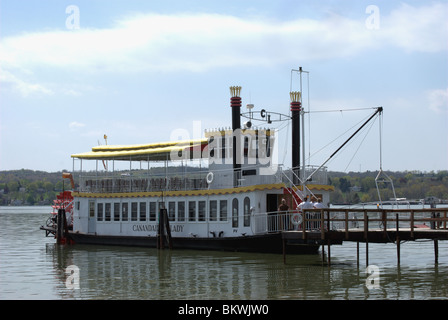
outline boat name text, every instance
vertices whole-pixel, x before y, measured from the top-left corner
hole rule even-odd
[[[142,231],[144,232],[153,231],[157,232],[158,230],[158,225],[146,225],[136,224],[132,226],[132,230],[137,232]],[[171,232],[182,232],[184,226],[182,225],[171,225],[170,228]]]

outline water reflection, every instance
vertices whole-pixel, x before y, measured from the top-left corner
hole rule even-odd
[[[362,245],[360,250],[361,260],[358,269],[356,258],[356,243],[346,243],[331,248],[332,267],[321,266],[322,255],[288,256],[285,266],[281,255],[202,251],[161,250],[140,248],[75,245],[71,246],[57,245],[52,238],[46,238],[37,227],[45,221],[47,214],[14,212],[8,213],[0,212],[0,299],[170,299],[174,300],[191,299],[409,299],[448,299],[448,241],[439,241],[439,266],[434,264],[433,242],[414,243],[409,241],[401,246],[401,268],[396,265],[396,248],[394,244],[370,244],[369,249],[369,261],[381,269],[379,288],[369,290],[366,286],[367,277],[363,255],[366,248]],[[80,289],[68,289],[65,284],[67,279],[66,268],[75,264],[79,269]]]
[[[236,253],[206,251],[158,250],[154,249],[98,246],[62,246],[54,244],[47,244],[47,252],[53,256],[55,270],[60,281],[57,291],[60,298],[89,299],[170,299],[174,300],[193,299],[388,299],[448,298],[447,267],[428,266],[423,269],[419,268],[388,266],[381,268],[381,276],[378,288],[369,290],[366,285],[368,275],[363,267],[357,268],[355,261],[346,261],[335,258],[331,267],[321,266],[321,255],[290,256],[285,266],[280,255]],[[77,265],[80,271],[80,290],[75,290],[65,288],[66,275],[65,268],[70,265]]]

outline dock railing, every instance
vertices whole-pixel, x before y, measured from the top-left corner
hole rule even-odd
[[[348,235],[351,230],[363,230],[366,232],[373,229],[383,230],[385,232],[392,229],[409,229],[412,237],[415,229],[423,229],[421,228],[436,230],[441,229],[448,230],[448,208],[431,208],[427,209],[307,209],[302,212],[297,211],[271,212],[254,215],[254,233],[259,234],[272,232],[293,231],[300,231],[305,234],[308,231],[322,232],[322,239],[326,231],[335,231],[344,232]]]

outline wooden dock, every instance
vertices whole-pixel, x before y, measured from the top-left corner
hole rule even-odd
[[[313,240],[327,247],[327,265],[331,265],[331,256],[330,246],[336,244],[341,244],[345,241],[357,242],[357,260],[359,266],[359,243],[366,243],[366,265],[368,265],[368,243],[395,243],[397,247],[397,263],[400,264],[400,241],[434,240],[434,247],[435,263],[438,263],[438,241],[448,240],[448,208],[431,208],[429,209],[397,209],[393,210],[379,209],[317,209],[305,210],[301,215],[302,221],[296,230],[282,231],[283,251],[283,259],[286,264],[286,247],[305,240]],[[324,250],[322,250],[322,263],[325,264]]]

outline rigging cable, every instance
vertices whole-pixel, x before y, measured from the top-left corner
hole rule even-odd
[[[309,157],[307,160],[310,160],[311,157],[314,156],[330,145],[334,143],[335,141],[339,139],[344,135],[346,134],[354,128],[356,127],[366,120],[371,115],[369,115],[367,116],[359,121],[359,122],[355,124],[344,132],[342,133],[334,139],[315,152],[311,155]]]
[[[359,150],[364,141],[372,128],[375,123],[376,119],[375,119],[370,126],[367,131],[364,137],[356,150],[346,167],[344,171],[345,173]]]
[[[368,108],[362,108],[344,109],[338,109],[328,110],[324,110],[308,111],[311,113],[319,113],[336,112],[340,112],[355,111],[368,110],[377,109],[377,107],[370,107]]]

